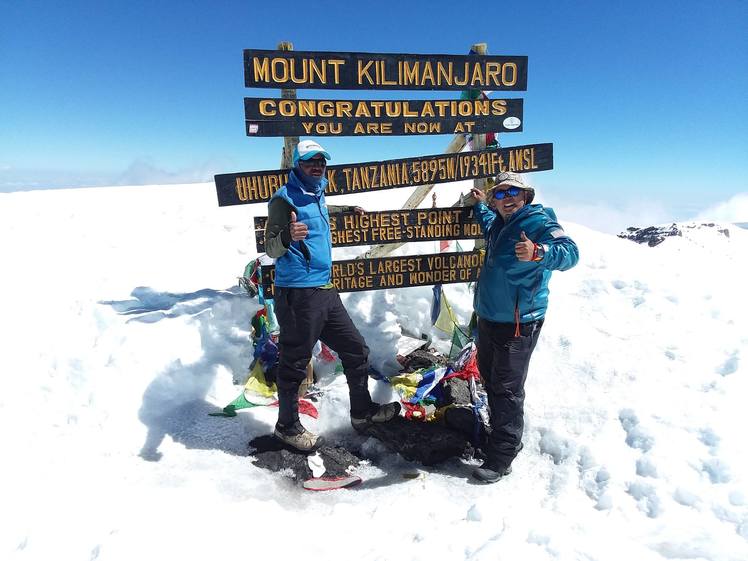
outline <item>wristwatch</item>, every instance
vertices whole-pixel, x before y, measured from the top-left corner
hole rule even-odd
[[[537,262],[542,260],[545,254],[546,250],[545,245],[541,244],[535,243],[533,252],[532,261]]]

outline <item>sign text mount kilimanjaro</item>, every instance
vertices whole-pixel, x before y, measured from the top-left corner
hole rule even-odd
[[[244,52],[245,86],[263,88],[366,89],[429,90],[461,90],[472,89],[496,91],[501,90],[524,91],[527,86],[527,56],[452,55],[432,55],[343,52],[278,51],[247,48]]]

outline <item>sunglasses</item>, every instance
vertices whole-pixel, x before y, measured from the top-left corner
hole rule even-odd
[[[502,200],[507,196],[512,197],[516,197],[523,190],[520,188],[512,186],[505,190],[500,190],[496,189],[493,194],[494,198],[498,200]]]
[[[300,160],[300,165],[307,167],[315,167],[322,168],[326,167],[326,160],[323,158],[319,159]]]

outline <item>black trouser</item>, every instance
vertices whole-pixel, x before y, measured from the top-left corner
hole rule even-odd
[[[488,462],[502,471],[510,465],[520,450],[524,424],[524,386],[528,371],[529,362],[543,324],[543,319],[531,323],[520,324],[520,337],[515,337],[516,324],[512,323],[497,323],[479,319],[478,326],[478,365],[488,397],[492,430],[487,439],[487,444],[484,449]]]
[[[319,339],[336,352],[341,360],[349,388],[351,415],[362,416],[371,408],[372,402],[368,387],[368,360],[369,350],[364,340],[347,313],[335,289],[309,288],[293,288],[275,287],[275,310],[280,328],[279,343],[279,365],[277,377],[277,384],[279,399],[279,424],[288,425],[298,421],[298,393],[300,385],[306,377],[306,367],[311,359],[314,346]]]

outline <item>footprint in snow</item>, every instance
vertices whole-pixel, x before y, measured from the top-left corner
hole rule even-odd
[[[707,446],[711,455],[716,455],[718,446],[720,441],[720,437],[710,428],[704,428],[699,431],[699,439],[703,444]]]
[[[712,457],[702,462],[702,471],[708,475],[711,483],[716,484],[729,482],[731,478],[729,467],[725,462],[716,457]]]
[[[626,491],[637,501],[637,507],[649,517],[654,518],[658,516],[661,512],[661,507],[660,500],[653,486],[647,483],[637,481],[629,484]]]
[[[606,491],[610,480],[610,475],[606,467],[597,465],[588,448],[583,446],[579,453],[578,463],[578,467],[580,474],[580,483],[585,493],[591,500],[595,502],[595,508],[599,510],[604,510],[612,508],[612,500],[610,496]]]
[[[539,444],[541,454],[549,454],[554,462],[557,466],[572,455],[572,444],[566,439],[558,435],[550,429],[540,429],[541,433],[541,438]]]
[[[738,369],[739,361],[738,352],[737,350],[732,352],[730,356],[716,369],[716,372],[722,376],[727,376],[736,372]]]
[[[657,471],[656,466],[652,460],[646,457],[642,457],[637,460],[636,465],[636,471],[637,475],[644,477],[648,477],[657,478]]]
[[[654,439],[646,430],[642,428],[636,415],[632,409],[623,409],[619,414],[619,419],[623,428],[626,433],[626,444],[631,447],[646,452],[650,450],[654,444]]]

